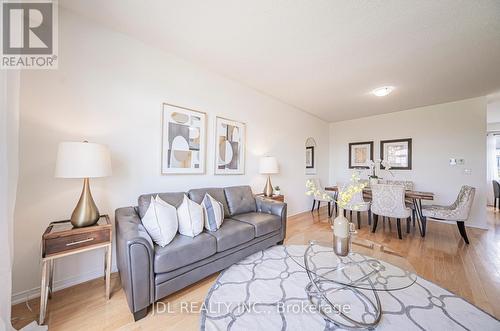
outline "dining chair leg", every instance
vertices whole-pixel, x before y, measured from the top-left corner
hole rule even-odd
[[[368,212],[368,225],[371,226],[372,224],[372,214],[370,209]]]
[[[406,231],[408,235],[410,233],[411,221],[411,217],[409,217],[407,218],[406,227]]]
[[[342,216],[346,217],[347,213],[347,212],[344,208],[343,213],[344,215]]]
[[[361,215],[360,211],[357,211],[357,224],[359,230],[361,227]]]
[[[494,201],[494,208],[496,211],[497,203],[497,199],[495,196]]]
[[[397,218],[397,223],[398,237],[401,241],[402,238],[401,225],[401,219],[399,218]]]
[[[352,222],[353,216],[352,218],[353,212],[351,209],[350,212],[349,220]]]
[[[413,227],[415,227],[416,223],[416,210],[414,209],[412,209],[412,217]]]
[[[426,232],[427,217],[426,216],[422,216],[421,220],[422,226],[422,232],[421,237],[425,237],[426,233]]]
[[[320,207],[320,205],[321,201],[318,200],[317,210],[319,211]]]
[[[466,233],[465,224],[464,226],[464,221],[457,221],[457,225],[459,229],[459,231],[462,237],[466,243],[467,244],[469,244],[469,241]]]
[[[313,200],[313,204],[312,207],[311,212],[313,212],[315,207],[316,201],[317,200]]]
[[[328,216],[331,217],[332,215],[331,206],[331,202],[328,202]]]
[[[373,224],[372,233],[375,233],[377,226],[378,220],[378,216],[377,214],[373,214]]]

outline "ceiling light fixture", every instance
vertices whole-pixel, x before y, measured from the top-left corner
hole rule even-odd
[[[381,97],[386,96],[391,93],[394,89],[394,87],[392,86],[383,86],[385,87],[380,87],[373,90],[372,93],[376,96]]]

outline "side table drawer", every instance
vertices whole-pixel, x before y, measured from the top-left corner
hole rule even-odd
[[[104,231],[101,230],[83,233],[74,234],[47,239],[45,241],[45,254],[48,255],[85,247],[94,245],[96,244],[110,242],[110,231]]]

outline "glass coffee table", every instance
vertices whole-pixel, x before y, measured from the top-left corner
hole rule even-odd
[[[288,256],[297,264],[306,271],[310,281],[305,289],[310,302],[324,318],[338,326],[349,328],[373,328],[378,324],[382,316],[382,308],[378,292],[391,292],[404,289],[414,284],[417,279],[416,273],[410,263],[399,254],[382,245],[369,241],[356,239],[352,241],[351,252],[347,257],[340,257],[335,254],[332,247],[332,241],[311,241],[305,251],[294,252],[292,248],[287,251]],[[397,293],[391,293],[394,297]]]

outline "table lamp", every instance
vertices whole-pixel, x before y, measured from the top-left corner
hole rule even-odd
[[[60,178],[83,178],[83,189],[79,200],[71,216],[71,224],[75,227],[81,227],[90,226],[96,224],[100,217],[98,209],[92,197],[89,184],[89,178],[104,177],[111,175],[111,164],[109,151],[106,146],[94,143],[85,142],[63,142],[59,144],[57,158],[55,173],[55,177]]]
[[[260,174],[264,174],[268,175],[266,185],[263,192],[265,196],[272,196],[273,192],[273,188],[271,182],[270,175],[279,173],[279,166],[276,158],[271,156],[265,156],[267,157],[262,157],[260,160],[260,167],[259,165]]]

